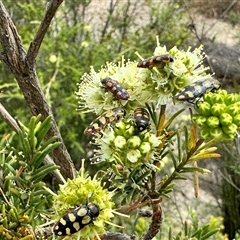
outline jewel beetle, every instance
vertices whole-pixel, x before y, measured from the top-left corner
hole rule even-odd
[[[128,100],[129,96],[129,95],[125,88],[121,86],[118,82],[119,81],[114,80],[109,77],[102,79],[101,82],[104,88],[109,91],[117,98],[123,100]]]
[[[199,80],[190,85],[186,86],[183,90],[179,91],[174,97],[175,100],[182,101],[187,101],[190,103],[194,103],[206,93],[211,91],[212,92],[217,90],[221,87],[221,83],[217,80],[213,78],[207,78],[203,80]]]
[[[100,210],[99,206],[97,204],[93,203],[89,203],[89,204],[78,207],[66,214],[61,218],[58,221],[54,226],[53,228],[53,232],[58,236],[64,236],[73,234],[79,231],[83,228],[89,224],[94,222],[95,219],[99,216]]]
[[[84,133],[87,134],[93,134],[99,132],[105,128],[110,124],[113,122],[118,120],[126,114],[125,110],[120,108],[114,108],[105,112],[90,123],[90,125],[85,129]]]
[[[159,56],[155,56],[139,61],[139,64],[138,62],[137,67],[142,68],[150,68],[163,64],[169,63],[174,61],[172,56],[168,54],[164,54]]]
[[[144,108],[139,107],[134,110],[134,118],[137,129],[141,132],[148,128],[150,123],[150,117],[148,111]]]

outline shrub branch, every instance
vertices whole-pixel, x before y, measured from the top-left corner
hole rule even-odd
[[[53,136],[57,136],[57,141],[61,142],[61,145],[52,152],[52,157],[55,163],[61,167],[61,172],[64,178],[73,178],[74,167],[69,154],[64,143],[51,110],[47,103],[46,99],[39,83],[36,71],[35,59],[44,36],[51,21],[58,7],[62,1],[55,0],[50,2],[45,16],[29,49],[28,54],[23,46],[15,26],[1,0],[0,3],[0,41],[3,50],[0,55],[0,59],[4,62],[14,75],[26,101],[33,115],[41,114],[43,120],[50,115],[52,118],[52,126],[47,135],[47,140]]]

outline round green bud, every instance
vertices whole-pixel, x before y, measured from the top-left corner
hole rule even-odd
[[[128,151],[127,156],[126,156],[128,161],[130,161],[132,163],[137,163],[139,159],[141,156],[141,154],[139,150],[136,149]]]
[[[151,146],[149,142],[143,142],[140,147],[139,149],[140,151],[143,155],[147,155],[151,150]]]
[[[211,105],[207,102],[197,102],[199,103],[195,104],[195,109],[198,113],[203,115],[206,116],[211,116]]]
[[[126,139],[122,136],[117,136],[114,140],[114,144],[116,148],[121,149],[123,149],[126,145]]]
[[[219,121],[218,117],[214,116],[210,116],[207,120],[207,125],[211,128],[215,128],[219,126]]]
[[[127,127],[123,134],[123,136],[127,139],[133,136],[135,132],[135,130],[134,126],[128,125],[128,129]]]
[[[211,130],[210,133],[211,137],[214,138],[218,138],[223,136],[223,132],[221,128],[215,128]]]
[[[161,142],[160,138],[158,137],[154,134],[150,134],[149,138],[148,139],[149,144],[150,142],[151,147],[158,147]]]
[[[200,130],[200,135],[201,135],[203,139],[207,139],[211,138],[211,133],[210,135],[211,129],[208,127],[202,127],[201,132]]]
[[[219,119],[221,124],[224,126],[228,126],[228,125],[232,124],[232,120],[233,120],[231,115],[227,113],[223,113],[221,114]]]
[[[222,89],[220,89],[217,91],[217,95],[218,94],[224,97],[225,96],[227,96],[229,94],[226,90]]]
[[[144,136],[142,139],[142,141],[143,141],[146,142],[144,141],[148,142],[151,135],[151,133],[149,132],[146,133],[145,131]]]
[[[132,136],[132,137],[128,139],[127,144],[128,148],[133,148],[134,149],[139,147],[141,143],[141,139],[137,136]]]
[[[149,138],[150,134],[148,131],[145,130],[141,132],[138,131],[137,135],[141,138],[142,141],[145,141]]]
[[[194,114],[192,117],[192,119],[193,123],[201,127],[207,126],[206,125],[207,117],[197,114]]]
[[[237,97],[236,94],[227,94],[229,95],[225,96],[225,100],[224,98],[226,105],[230,105],[235,103],[237,101]]]
[[[210,104],[211,106],[212,104],[212,100],[214,96],[215,95],[211,92],[209,92],[203,95],[204,102],[206,102]]]
[[[237,102],[236,104],[232,104],[226,107],[225,112],[231,114],[231,115],[235,115],[240,114],[240,106],[238,106]]]
[[[124,131],[125,133],[126,124],[122,121],[118,121],[120,122],[116,122],[114,129],[114,133],[117,135],[123,135]]]
[[[240,126],[240,114],[237,114],[237,115],[233,117],[233,123],[237,125],[239,128]]]
[[[212,115],[216,116],[220,116],[224,111],[226,107],[226,105],[221,103],[216,103],[211,107],[211,111]]]
[[[223,100],[225,100],[223,95],[218,93],[212,93],[211,102],[212,104],[219,103],[220,104],[226,102]]]
[[[233,123],[227,126],[223,126],[222,128],[224,133],[230,137],[230,138],[234,138],[235,134],[236,136],[237,130],[237,125]]]

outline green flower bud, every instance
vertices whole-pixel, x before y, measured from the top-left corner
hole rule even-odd
[[[212,104],[216,103],[220,103],[219,104],[226,102],[224,100],[224,96],[222,94],[216,93],[212,93],[211,102]]]
[[[233,117],[233,123],[237,125],[239,128],[240,126],[240,114],[237,114],[237,115]]]
[[[143,155],[148,155],[146,154],[150,153],[151,149],[151,146],[149,142],[143,142],[140,147],[139,149],[140,151]]]
[[[220,116],[224,111],[226,107],[226,105],[224,104],[219,103],[215,103],[211,108],[211,111],[212,115],[216,116]]]
[[[132,163],[137,163],[139,159],[141,156],[141,154],[139,150],[135,149],[133,150],[128,151],[127,156],[127,160],[131,162]]]
[[[151,135],[151,133],[149,132],[145,133],[147,132],[144,132],[143,135],[142,141],[144,141],[148,142]]]
[[[223,132],[221,128],[215,128],[210,131],[211,138],[218,138],[223,136]]]
[[[232,120],[233,120],[231,115],[227,113],[223,113],[223,115],[222,113],[220,117],[219,120],[220,118],[220,122],[223,126],[227,126],[231,124],[232,124]]]
[[[219,126],[219,121],[218,117],[214,116],[210,116],[207,120],[207,125],[211,128],[215,128]]]
[[[124,121],[118,121],[120,122],[116,122],[114,129],[114,133],[117,135],[123,135],[123,132],[124,134],[126,127],[126,123],[125,125]]]
[[[233,124],[231,124],[227,126],[223,126],[222,128],[224,133],[230,137],[232,139],[234,138],[237,132],[237,125],[236,125],[232,123]]]
[[[141,143],[141,139],[137,136],[132,136],[132,137],[128,139],[127,144],[128,148],[132,148],[135,149],[139,147]]]
[[[208,127],[202,127],[201,132],[200,130],[200,135],[201,135],[203,139],[207,139],[211,138],[211,134],[209,133],[211,133],[211,129]]]
[[[148,140],[152,148],[153,147],[158,147],[161,142],[160,138],[153,134],[150,134],[149,139]]]
[[[123,134],[123,136],[127,139],[134,135],[135,131],[135,130],[134,126],[128,125],[128,129],[127,127]]]
[[[228,95],[228,92],[226,90],[222,89],[220,90],[218,90],[217,94],[219,94],[223,96],[224,97]]]
[[[225,112],[230,114],[231,115],[235,115],[240,114],[240,106],[237,105],[239,104],[232,104],[228,106],[227,106],[225,110]]]
[[[194,114],[192,118],[193,123],[201,127],[202,127],[206,126],[207,117],[197,114]]]
[[[200,114],[204,115],[205,116],[211,116],[211,105],[207,102],[198,102],[200,103],[193,105],[195,106],[195,110]]]
[[[234,104],[237,100],[237,98],[236,94],[227,94],[229,95],[225,96],[225,101],[226,105]]]
[[[138,135],[141,139],[143,142],[147,133],[149,136],[149,132],[143,131],[141,132],[139,132]]]
[[[114,141],[114,143],[115,147],[119,149],[123,149],[126,145],[126,139],[122,136],[117,136]]]
[[[204,101],[212,105],[212,100],[214,96],[215,95],[211,92],[209,92],[203,95],[203,97]]]

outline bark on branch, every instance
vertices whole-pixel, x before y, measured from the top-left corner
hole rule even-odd
[[[34,38],[30,45],[29,49],[27,53],[27,57],[26,57],[29,64],[33,64],[34,63],[41,44],[45,35],[54,16],[58,8],[61,4],[64,1],[62,0],[53,0],[48,3],[47,9],[44,17]]]
[[[74,167],[69,154],[64,143],[51,110],[47,103],[46,99],[38,81],[35,64],[35,60],[42,41],[50,23],[56,11],[63,0],[54,0],[50,1],[49,5],[44,18],[30,47],[28,53],[24,49],[16,28],[1,0],[0,1],[0,41],[3,50],[0,55],[0,59],[4,62],[14,75],[29,107],[33,115],[42,114],[44,120],[48,115],[52,116],[52,127],[48,133],[47,138],[54,136],[57,136],[58,140],[62,143],[58,148],[53,151],[52,156],[55,163],[61,167],[60,170],[64,178],[73,178]]]
[[[154,238],[160,230],[162,225],[163,219],[163,212],[160,204],[161,200],[161,198],[159,199],[152,199],[152,208],[153,210],[152,221],[149,227],[148,231],[144,237],[143,236],[142,240],[150,240]]]

